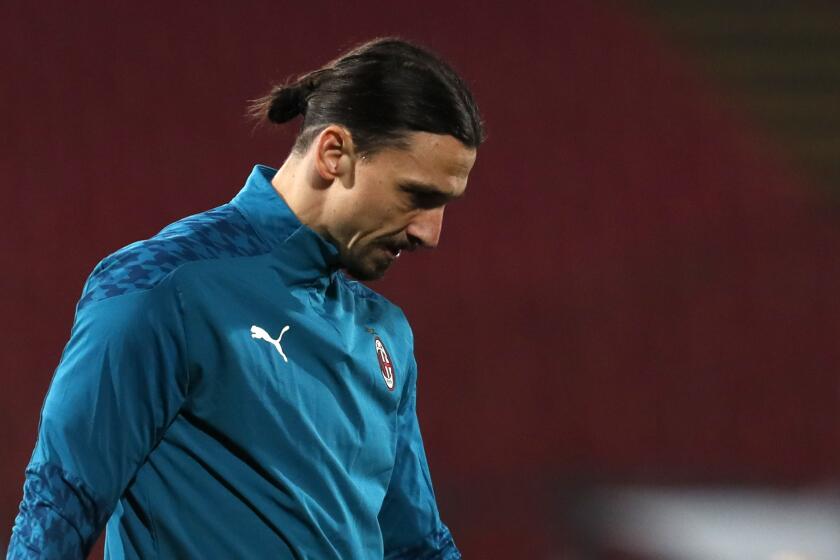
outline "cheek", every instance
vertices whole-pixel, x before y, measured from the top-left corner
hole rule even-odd
[[[366,229],[369,212],[366,204],[360,197],[351,196],[348,192],[346,196],[333,198],[331,201],[327,219],[331,225],[331,230],[339,235],[336,236],[345,241],[357,236]]]
[[[354,187],[344,190],[341,196],[334,200],[334,213],[335,223],[340,225],[345,239],[355,239],[356,251],[384,236],[393,235],[408,224],[408,209],[404,207],[407,201],[401,199],[401,193],[391,186],[385,179],[379,178],[373,173],[358,174]]]
[[[373,235],[390,234],[400,227],[401,216],[403,215],[403,211],[395,205],[394,201],[379,199],[368,199],[362,204],[358,205],[355,209],[356,214],[354,220],[357,225],[357,230],[365,235]]]

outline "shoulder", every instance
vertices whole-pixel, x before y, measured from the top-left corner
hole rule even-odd
[[[260,238],[242,214],[232,205],[226,204],[216,208],[184,218],[166,227],[153,237],[133,243],[116,251],[97,264],[86,282],[78,307],[79,309],[91,302],[153,288],[184,264],[195,261],[235,257],[256,256],[270,251],[270,247]]]

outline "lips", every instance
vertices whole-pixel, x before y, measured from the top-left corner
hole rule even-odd
[[[405,247],[402,244],[396,243],[394,244],[385,244],[383,248],[394,258],[398,258]]]
[[[390,239],[385,239],[381,240],[377,243],[378,247],[384,252],[393,260],[399,258],[403,251],[412,251],[418,246],[413,243],[411,239],[392,238]]]
[[[398,258],[401,252],[401,249],[397,247],[389,246],[385,246],[387,247],[383,247],[383,249],[390,257],[394,259]]]

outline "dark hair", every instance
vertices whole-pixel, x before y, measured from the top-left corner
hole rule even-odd
[[[483,123],[474,100],[464,81],[438,56],[424,48],[395,37],[382,37],[363,43],[320,68],[273,87],[268,95],[251,103],[249,113],[256,118],[276,123],[286,123],[301,113],[304,117],[300,132],[292,149],[299,154],[306,151],[314,138],[328,125],[333,123],[345,126],[352,134],[357,153],[371,154],[384,147],[406,147],[405,137],[408,132],[417,131],[451,135],[470,148],[477,148],[485,138]]]

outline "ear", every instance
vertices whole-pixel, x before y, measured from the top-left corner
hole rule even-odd
[[[352,177],[356,156],[352,136],[349,130],[341,126],[330,124],[319,135],[316,141],[314,158],[316,170],[321,178],[328,183],[332,183],[337,178],[342,179],[345,183],[348,176]]]

